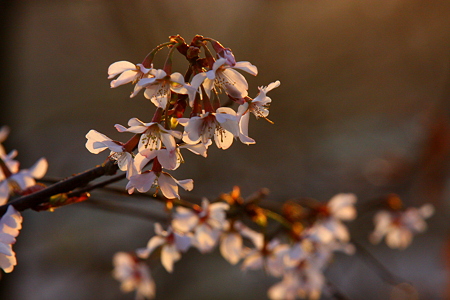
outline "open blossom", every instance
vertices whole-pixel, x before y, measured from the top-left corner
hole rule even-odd
[[[5,214],[1,217],[0,222],[0,266],[6,273],[10,273],[17,264],[15,253],[12,249],[12,245],[16,242],[16,237],[17,237],[22,226],[21,224],[23,219],[20,213],[10,204]]]
[[[136,168],[135,170],[132,154],[128,152],[124,149],[123,144],[112,140],[108,137],[94,130],[90,130],[86,135],[87,141],[85,147],[92,153],[97,154],[107,149],[111,150],[110,158],[116,161],[118,166],[121,171],[127,171],[127,178],[137,173]]]
[[[144,78],[139,81],[137,85],[142,88],[145,88],[144,96],[148,99],[157,107],[165,109],[169,100],[171,96],[171,91],[180,94],[187,94],[191,96],[195,95],[195,89],[185,83],[183,75],[179,73],[175,73],[168,75],[164,70],[160,69],[152,69],[149,73],[153,76],[149,78]]]
[[[175,231],[170,227],[165,232],[159,223],[155,223],[155,232],[157,235],[151,238],[148,243],[146,248],[137,249],[137,253],[139,257],[144,259],[148,258],[151,253],[157,248],[161,246],[161,262],[165,269],[169,272],[173,272],[173,264],[181,258],[181,252],[185,252],[189,248],[191,244],[191,237],[188,235],[184,235],[179,233]]]
[[[240,131],[240,135],[244,137],[248,137],[248,127],[250,112],[254,114],[258,118],[266,118],[269,114],[269,106],[272,100],[267,95],[268,92],[277,87],[280,86],[280,81],[270,83],[267,87],[259,87],[259,93],[255,99],[245,98],[249,100],[240,105],[237,113],[240,118],[239,125]]]
[[[249,239],[255,244],[262,244],[263,240],[263,235],[253,230],[246,226],[240,221],[235,221],[233,222],[227,222],[221,237],[220,251],[222,255],[226,260],[232,264],[237,264],[243,256],[245,254],[243,242],[243,236]]]
[[[277,300],[281,299],[288,300],[293,300],[298,298],[314,300],[320,299],[322,289],[325,283],[325,276],[321,270],[307,264],[299,268],[291,270],[285,273],[282,281],[274,285],[268,291],[268,297],[272,300]]]
[[[224,150],[229,148],[233,142],[234,136],[239,136],[238,117],[235,111],[227,107],[219,107],[215,113],[206,113],[189,118],[180,118],[179,123],[185,127],[185,133],[182,140],[189,144],[195,144],[199,142],[206,144],[214,137],[214,140],[218,148],[224,149]]]
[[[115,128],[120,132],[142,133],[138,147],[138,151],[141,152],[145,149],[154,150],[159,150],[163,145],[170,151],[174,150],[176,146],[175,138],[179,139],[183,138],[181,132],[173,130],[166,129],[158,123],[154,122],[145,123],[140,120],[136,118],[131,118],[128,122],[129,129],[119,124],[115,124]]]
[[[229,205],[223,202],[218,202],[210,204],[208,200],[205,197],[202,201],[202,205],[201,210],[197,212],[187,208],[181,207],[177,207],[176,212],[173,217],[172,224],[173,228],[185,233],[192,231],[194,235],[192,241],[193,245],[203,253],[211,251],[216,245],[225,224],[226,218],[226,212],[229,208]]]
[[[29,187],[36,185],[35,179],[39,179],[43,177],[47,171],[48,166],[48,162],[45,158],[41,158],[29,169],[24,169],[19,171],[19,168],[9,169],[10,175],[8,178],[6,174],[0,174],[0,205],[5,204],[8,199],[11,192],[19,192],[24,190]],[[1,181],[1,176],[4,178]]]
[[[273,276],[278,277],[282,276],[286,268],[284,261],[284,258],[287,254],[290,248],[288,244],[281,244],[278,239],[274,239],[266,244],[262,244],[248,253],[243,262],[241,268],[244,270],[256,270],[264,268],[269,274]]]
[[[426,204],[419,208],[409,208],[404,211],[390,211],[384,210],[380,211],[374,216],[375,230],[370,236],[370,241],[375,244],[379,243],[385,236],[386,243],[390,248],[397,249],[404,249],[408,247],[412,241],[413,235],[425,231],[427,227],[425,220],[434,214],[434,207],[430,204]]]
[[[129,194],[133,193],[135,189],[142,193],[144,193],[151,189],[153,185],[154,186],[158,187],[166,198],[171,199],[177,198],[178,199],[180,198],[178,192],[178,186],[180,186],[186,190],[189,191],[193,189],[193,179],[177,180],[169,174],[165,172],[161,172],[145,171],[145,172],[131,176],[127,185],[126,188]]]
[[[321,217],[312,227],[310,230],[311,235],[315,235],[322,243],[329,243],[336,240],[343,242],[348,242],[350,238],[347,227],[341,221],[349,221],[356,218],[356,210],[354,206],[356,202],[356,196],[353,194],[349,194],[342,193],[334,196],[327,204],[320,209]]]
[[[213,63],[213,68],[205,73],[200,73],[193,77],[192,82],[198,82],[203,80],[203,85],[208,96],[210,96],[211,90],[215,87],[220,90],[224,90],[227,94],[233,98],[240,99],[246,97],[248,94],[248,84],[244,76],[235,70],[233,69],[240,69],[252,75],[256,76],[258,72],[257,67],[248,62],[236,62],[232,67],[226,63],[231,60],[224,58],[220,58]]]
[[[119,75],[117,79],[110,81],[111,89],[131,82],[134,83],[138,82],[141,79],[148,76],[152,76],[149,73],[152,68],[148,69],[141,64],[134,64],[130,62],[126,61],[119,61],[110,65],[108,69],[108,79],[112,79],[118,75]],[[134,97],[142,88],[141,86],[135,84],[135,88],[133,92],[129,97]]]
[[[113,261],[114,267],[113,275],[115,279],[121,282],[121,290],[126,293],[136,290],[136,300],[150,299],[154,298],[156,286],[149,269],[147,265],[136,257],[126,252],[119,252],[114,255]]]

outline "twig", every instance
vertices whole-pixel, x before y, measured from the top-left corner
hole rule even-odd
[[[102,165],[89,170],[56,183],[46,188],[36,192],[16,199],[4,205],[0,206],[0,216],[2,216],[6,211],[9,205],[13,205],[16,210],[21,211],[35,207],[40,204],[46,202],[49,197],[57,194],[69,192],[78,187],[87,185],[91,181],[104,175],[114,175],[118,168],[117,165],[109,160]]]

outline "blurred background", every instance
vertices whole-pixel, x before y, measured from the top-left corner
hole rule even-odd
[[[208,159],[185,153],[186,164],[172,174],[179,179],[192,178],[196,188],[188,196],[213,198],[239,184],[245,197],[264,186],[271,191],[269,199],[280,202],[297,197],[311,197],[325,202],[339,192],[354,192],[362,203],[391,192],[398,193],[408,206],[419,206],[426,202],[435,204],[437,210],[426,233],[416,237],[410,247],[403,251],[391,250],[383,244],[372,246],[366,240],[372,227],[371,214],[365,215],[349,225],[352,235],[391,271],[413,285],[421,299],[450,299],[447,289],[447,268],[450,264],[448,215],[450,203],[449,174],[450,132],[450,1],[413,0],[217,1],[68,1],[23,1],[0,1],[1,43],[1,92],[0,125],[9,124],[12,133],[5,144],[7,150],[17,149],[22,168],[28,168],[43,155],[49,162],[48,177],[62,178],[81,172],[103,162],[107,154],[92,155],[85,148],[85,134],[93,128],[114,139],[125,140],[112,126],[117,123],[125,125],[132,116],[149,122],[155,107],[141,95],[130,100],[131,84],[110,90],[107,69],[111,63],[121,60],[139,63],[153,47],[168,40],[169,35],[180,34],[189,42],[196,33],[214,38],[235,52],[237,61],[249,61],[258,67],[258,77],[247,76],[250,97],[256,95],[258,87],[280,79],[282,85],[269,94],[273,101],[269,118],[276,124],[251,119],[249,135],[257,141],[256,145],[246,146],[237,142],[226,152],[211,146]],[[153,221],[103,210],[84,202],[49,212],[25,211],[23,227],[15,247],[19,263],[13,273],[4,275],[0,283],[0,299],[133,299],[133,294],[121,294],[118,283],[111,276],[113,254],[118,251],[130,251],[144,246],[153,234]],[[267,277],[261,272],[243,272],[229,264],[216,252],[205,256],[191,249],[170,275],[156,262],[152,269],[157,287],[157,299],[265,299],[268,288],[279,280]],[[327,272],[328,279],[350,299],[417,299],[403,294],[382,280],[364,256],[338,255]],[[145,200],[98,193],[96,199],[118,201],[150,211],[155,222],[164,218],[161,205]],[[174,70],[184,72],[185,62]]]

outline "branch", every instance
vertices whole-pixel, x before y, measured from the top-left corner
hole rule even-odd
[[[37,192],[18,198],[4,205],[0,206],[0,216],[2,216],[6,211],[9,205],[13,205],[16,210],[22,211],[36,206],[47,201],[49,197],[57,194],[69,192],[76,188],[84,186],[90,182],[104,175],[114,175],[118,168],[117,165],[109,160],[102,165],[65,179]]]

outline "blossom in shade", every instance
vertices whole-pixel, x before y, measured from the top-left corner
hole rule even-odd
[[[12,249],[12,245],[16,242],[16,237],[17,237],[22,226],[21,224],[23,219],[20,213],[10,204],[5,214],[1,217],[0,222],[0,266],[6,273],[10,273],[14,268],[17,263],[15,253]]]
[[[161,262],[165,269],[169,272],[173,272],[173,264],[181,258],[181,252],[185,252],[189,248],[191,244],[191,239],[190,235],[186,235],[175,232],[170,226],[165,232],[159,223],[155,223],[155,231],[156,235],[151,238],[147,244],[146,248],[142,248],[137,250],[137,255],[141,258],[146,259],[157,248],[161,246]]]
[[[263,243],[263,236],[259,233],[246,226],[240,221],[234,221],[232,222],[226,222],[224,230],[221,236],[220,252],[225,259],[233,265],[238,263],[245,253],[245,249],[243,243],[243,237],[250,239],[254,244]]]
[[[226,212],[229,208],[229,204],[222,202],[218,202],[210,204],[208,200],[205,197],[202,201],[201,209],[197,211],[182,207],[177,207],[176,211],[173,216],[172,225],[175,229],[185,233],[192,231],[193,233],[192,244],[203,253],[211,251],[216,245],[226,223]]]
[[[244,270],[256,270],[264,268],[267,272],[269,274],[273,276],[278,277],[282,276],[285,270],[284,258],[290,249],[289,245],[285,244],[281,244],[278,239],[274,239],[268,243],[265,243],[249,252],[247,256],[245,257],[241,267]]]
[[[121,290],[126,293],[136,290],[136,300],[152,299],[155,295],[156,286],[149,269],[147,265],[135,256],[125,252],[119,252],[114,255],[113,262],[114,267],[113,274],[115,279],[121,282]]]
[[[310,230],[310,234],[316,236],[322,243],[329,243],[336,240],[343,242],[349,242],[350,236],[347,228],[341,221],[349,221],[356,218],[356,210],[354,206],[357,200],[355,195],[350,193],[342,193],[334,196],[326,205],[319,208],[320,215],[319,218]]]
[[[430,204],[426,204],[418,208],[408,208],[403,211],[391,211],[383,210],[378,212],[374,217],[375,229],[370,236],[370,241],[375,244],[379,243],[385,236],[386,243],[390,248],[397,249],[405,249],[411,244],[414,234],[420,233],[425,231],[427,227],[425,220],[433,215],[434,211],[434,207]]]

